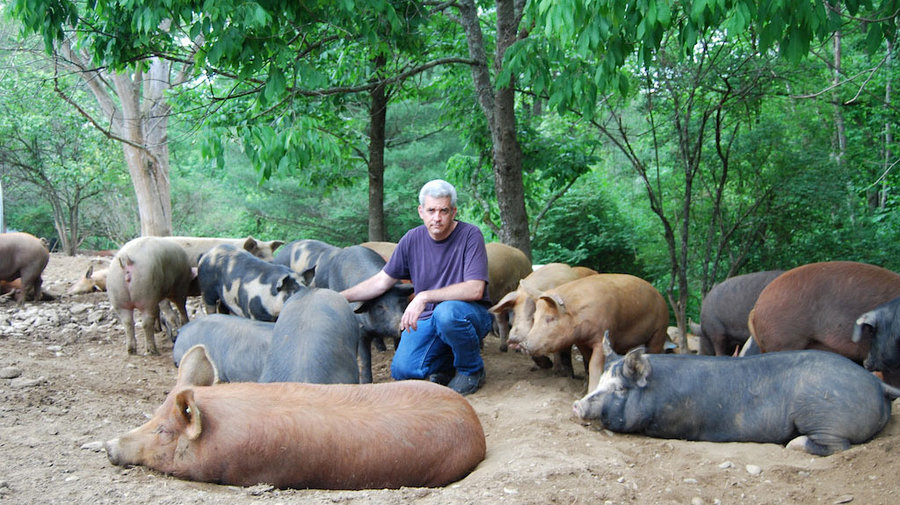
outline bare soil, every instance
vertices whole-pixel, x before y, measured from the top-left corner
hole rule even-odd
[[[555,377],[547,370],[534,370],[527,355],[498,352],[496,338],[490,336],[484,348],[488,384],[468,398],[478,413],[487,435],[488,457],[466,478],[445,488],[411,488],[355,491],[281,490],[262,485],[245,488],[183,481],[141,467],[123,468],[110,465],[100,443],[142,424],[156,409],[175,380],[176,370],[171,361],[171,345],[162,333],[156,336],[163,356],[126,356],[122,329],[109,307],[106,294],[64,295],[91,263],[102,264],[106,259],[86,256],[68,257],[53,254],[45,274],[45,289],[58,297],[54,302],[28,302],[20,310],[11,299],[0,302],[0,421],[0,503],[97,504],[287,503],[430,504],[483,503],[534,504],[734,504],[896,504],[900,466],[894,450],[900,447],[900,407],[895,401],[893,419],[874,440],[829,457],[816,457],[772,444],[691,442],[615,434],[579,423],[571,414],[571,403],[583,394],[584,381]],[[376,353],[376,383],[390,380],[387,373],[391,352]]]

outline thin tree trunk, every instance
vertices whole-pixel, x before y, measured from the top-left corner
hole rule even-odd
[[[384,84],[380,84],[371,91],[368,168],[368,240],[373,241],[385,241],[386,229],[384,215],[384,166],[386,119],[388,101]],[[374,59],[376,75],[385,66],[386,60],[382,54]]]
[[[835,151],[834,155],[837,165],[842,166],[846,150],[846,134],[841,102],[838,92],[839,86],[842,79],[841,74],[842,31],[838,31],[834,33],[833,48],[832,83],[834,87],[832,94],[833,111],[835,127]]]
[[[887,182],[887,173],[892,163],[893,155],[891,147],[893,143],[893,139],[891,125],[891,121],[887,120],[884,126],[884,152],[881,188],[879,191],[878,208],[883,211],[886,206],[888,190],[889,186]],[[891,79],[887,79],[885,86],[884,108],[886,112],[885,117],[893,117],[889,113],[891,110],[891,98],[892,90]],[[890,39],[886,39],[887,45],[886,49],[887,53],[885,66],[887,70],[887,75],[893,75],[893,61],[892,54],[893,44]]]

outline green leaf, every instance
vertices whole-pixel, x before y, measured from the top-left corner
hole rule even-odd
[[[883,39],[883,34],[881,25],[877,23],[869,23],[867,27],[866,42],[866,46],[868,53],[873,54],[880,50]]]

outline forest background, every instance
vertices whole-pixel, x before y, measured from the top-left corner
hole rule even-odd
[[[425,181],[441,176],[458,186],[460,218],[480,226],[488,240],[517,245],[537,264],[559,262],[645,277],[667,296],[676,325],[699,317],[700,300],[713,284],[733,275],[832,260],[861,261],[900,271],[900,174],[897,167],[894,42],[899,5],[894,1],[850,1],[644,0],[628,3],[600,0],[409,1],[116,1],[14,0],[4,4],[0,36],[0,178],[5,226],[45,237],[62,253],[115,248],[138,235],[254,236],[261,239],[319,239],[342,247],[370,240],[397,240],[416,223],[417,191]]]

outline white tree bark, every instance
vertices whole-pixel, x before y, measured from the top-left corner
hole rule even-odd
[[[172,234],[172,224],[167,131],[170,108],[165,99],[165,94],[170,88],[183,82],[188,69],[184,68],[173,78],[172,63],[158,58],[151,59],[147,73],[139,69],[132,72],[122,72],[110,73],[101,68],[93,68],[88,65],[89,58],[73,51],[68,43],[60,45],[58,62],[80,75],[96,99],[103,114],[102,118],[92,117],[82,108],[73,103],[92,123],[109,137],[122,143],[124,155],[132,181],[137,201],[142,235],[168,236]]]

